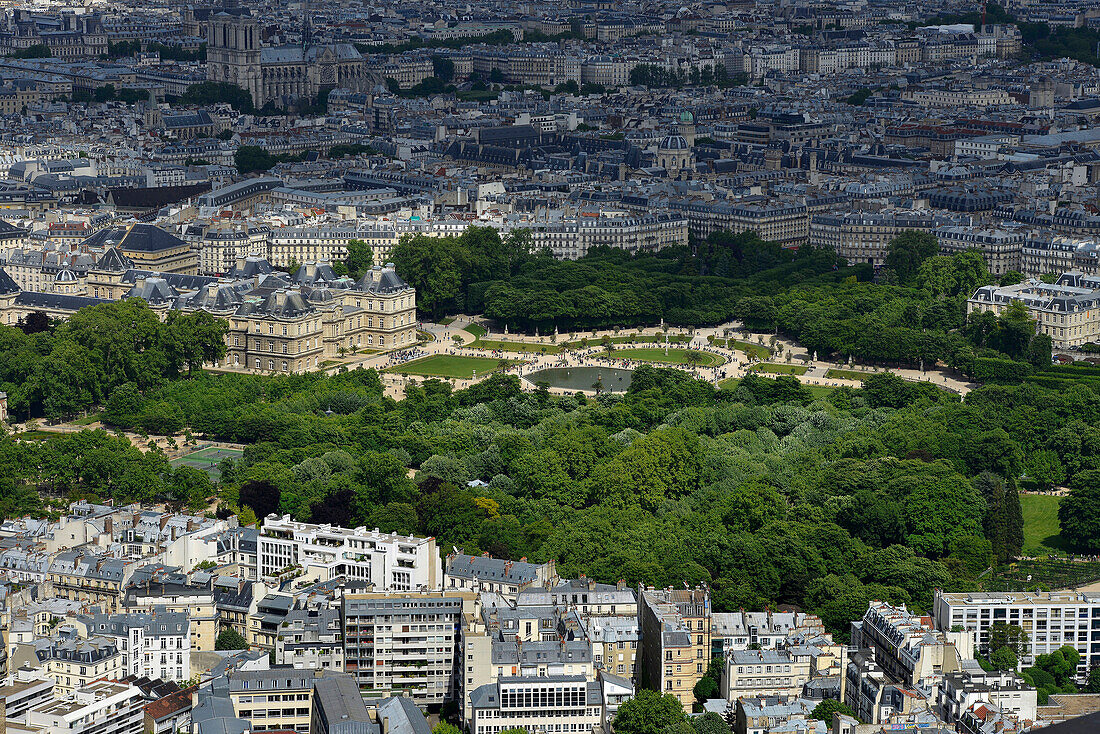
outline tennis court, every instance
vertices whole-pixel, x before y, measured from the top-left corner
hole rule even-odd
[[[184,456],[171,460],[172,466],[190,466],[207,472],[213,481],[217,481],[220,477],[220,472],[217,467],[218,463],[226,457],[238,461],[243,455],[244,450],[212,446],[206,446]]]

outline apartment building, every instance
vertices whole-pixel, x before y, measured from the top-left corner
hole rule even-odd
[[[774,696],[790,697],[799,695],[805,683],[811,678],[811,652],[808,648],[792,647],[781,650],[735,650],[728,653],[725,658],[723,679],[723,697],[730,701],[743,697]]]
[[[872,601],[861,620],[852,622],[851,647],[873,649],[876,663],[893,679],[908,685],[919,686],[927,690],[935,687],[942,676],[961,670],[963,661],[974,658],[973,635],[966,632],[945,632],[934,629],[931,616],[912,615],[904,605],[895,606],[879,601]]]
[[[209,224],[192,224],[184,228],[181,238],[192,246],[199,254],[199,272],[205,275],[225,275],[234,268],[239,259],[255,253],[266,251],[270,229],[259,224],[241,223],[231,221],[216,221]]]
[[[647,252],[655,252],[666,247],[688,244],[688,219],[682,214],[650,214],[642,216],[633,216],[622,213],[616,216],[583,213],[575,218],[547,221],[522,222],[515,224],[530,230],[532,240],[531,248],[536,251],[546,249],[557,259],[576,259],[586,256],[592,248],[604,246],[622,249],[633,254]]]
[[[1020,271],[1025,276],[1037,278],[1045,274],[1079,271],[1087,275],[1100,275],[1100,240],[1094,237],[1069,236],[1041,233],[1028,237],[1022,245]]]
[[[47,703],[53,700],[54,680],[40,676],[34,672],[24,668],[15,671],[6,679],[0,682],[0,699],[3,703],[3,707],[0,712],[6,719],[20,719],[24,717],[27,711]]]
[[[471,727],[474,714],[472,709],[473,693],[482,687],[510,677],[582,676],[589,681],[596,680],[592,644],[579,637],[567,626],[559,627],[552,624],[546,627],[535,621],[533,607],[523,614],[532,617],[530,631],[516,615],[505,618],[502,608],[475,606],[473,610],[463,614],[461,633],[461,649],[463,657],[460,668],[458,696],[464,724]],[[557,619],[552,614],[545,614],[540,618]]]
[[[456,664],[460,661],[459,628],[464,611],[472,611],[476,593],[453,591],[415,593],[345,593],[341,609],[344,633],[345,668],[354,677],[365,697],[378,698],[394,695],[407,695],[419,705],[439,704],[456,697]]]
[[[289,516],[270,515],[263,521],[258,541],[258,572],[261,579],[273,581],[293,576],[323,582],[339,578],[371,584],[378,591],[438,590],[442,588],[442,571],[440,558],[434,538],[420,538],[359,528],[352,529],[292,521]]]
[[[1013,100],[1005,89],[972,89],[936,89],[905,91],[902,94],[903,99],[908,99],[923,107],[948,108],[964,109],[1013,104]]]
[[[691,233],[698,237],[704,238],[714,232],[727,230],[735,233],[754,231],[761,239],[788,244],[797,244],[807,240],[810,213],[806,204],[801,202],[760,196],[731,201],[712,202],[691,200],[670,200],[668,209],[687,216]]]
[[[540,586],[530,586],[519,591],[515,598],[517,607],[535,606],[572,607],[585,616],[623,616],[636,617],[638,608],[635,590],[621,581],[617,584],[602,584],[583,576],[578,579],[563,580],[557,583],[546,582]],[[554,562],[550,561],[545,566],[553,569]]]
[[[286,665],[300,669],[328,669],[342,672],[345,668],[343,630],[340,612],[335,609],[301,609],[290,611],[284,618],[279,627],[275,643],[275,662],[279,665]]]
[[[603,724],[603,699],[599,683],[584,676],[553,675],[539,678],[519,677],[506,677],[479,687],[472,694],[472,717],[469,725],[471,734],[497,734],[506,730],[523,729],[532,734],[546,734],[561,732],[565,734],[587,734]]]
[[[1020,721],[1034,721],[1037,717],[1037,691],[1025,683],[1014,671],[984,671],[975,665],[962,671],[945,675],[937,697],[938,709],[943,720],[948,723],[960,722],[967,713],[976,707],[991,704],[999,709],[1001,714],[1008,714]]]
[[[556,564],[552,559],[544,564],[529,563],[524,559],[517,561],[493,558],[487,555],[475,556],[451,552],[446,558],[445,587],[448,591],[459,590],[495,593],[513,601],[527,589],[536,590],[542,586],[557,582]]]
[[[57,554],[49,566],[47,581],[54,596],[99,606],[109,613],[119,608],[123,589],[136,567],[135,563],[85,550],[67,550]]]
[[[140,689],[131,685],[98,679],[76,688],[63,697],[38,706],[26,712],[26,725],[43,734],[142,734],[144,700]]]
[[[1022,252],[1029,235],[1028,230],[1022,227],[1014,227],[983,225],[955,225],[936,228],[933,232],[938,241],[941,254],[950,255],[973,249],[980,252],[991,274],[999,277],[1010,271],[1020,271]]]
[[[1032,279],[1012,286],[982,286],[967,302],[967,313],[991,312],[999,315],[1013,302],[1022,302],[1036,323],[1037,333],[1050,335],[1054,349],[1073,349],[1100,340],[1100,277],[1086,275],[1079,272],[1069,272],[1063,274],[1054,285]]]
[[[590,642],[593,652],[593,662],[595,669],[631,680],[635,678],[639,642],[641,637],[637,616],[594,616],[581,619],[583,634]]]
[[[55,692],[66,694],[83,687],[101,678],[117,680],[129,674],[116,638],[95,636],[83,640],[77,637],[72,627],[60,631],[56,638],[37,640],[33,645],[34,654],[43,673],[55,681]]]
[[[800,721],[803,725],[794,730],[809,730],[810,715],[819,701],[802,698],[770,696],[757,697],[738,697],[734,703],[734,714],[733,731],[737,734],[767,734],[774,729],[793,724],[797,727]]]
[[[315,681],[310,729],[310,734],[354,734],[358,732],[373,732],[378,730],[361,694],[353,679],[348,675],[323,678]],[[415,714],[424,720],[423,714],[417,709]]]
[[[231,670],[225,675],[235,717],[250,720],[253,731],[294,731],[306,734],[310,731],[311,711],[315,679],[328,673],[324,671],[304,670],[285,667],[276,667],[264,670]]]
[[[255,612],[248,615],[248,629],[246,637],[251,648],[274,651],[283,625],[294,606],[294,598],[290,593],[274,592],[266,595],[257,601]]]
[[[910,686],[895,681],[877,664],[873,650],[864,649],[851,652],[845,671],[845,678],[842,690],[843,701],[863,723],[881,724],[898,714],[908,714],[919,708],[925,708],[926,697]]]
[[[191,651],[190,620],[186,612],[171,613],[159,608],[148,614],[136,613],[111,615],[96,613],[76,616],[74,623],[85,637],[96,636],[115,638],[123,659],[122,664],[126,674],[169,681],[179,681],[191,678]]]
[[[393,236],[384,238],[384,244],[380,242],[383,238],[376,236],[368,239],[358,227],[339,226],[333,225],[276,227],[269,232],[266,251],[268,259],[277,267],[285,267],[292,262],[341,261],[347,257],[347,242],[354,239],[361,239],[369,244],[375,262],[384,262],[397,239],[395,227],[386,228]],[[255,249],[250,252],[260,252]]]
[[[213,651],[220,626],[219,611],[216,604],[214,591],[210,588],[177,581],[160,579],[148,579],[139,584],[130,586],[125,590],[123,611],[150,614],[155,610],[168,613],[186,615],[189,623],[190,649],[194,651]]]
[[[758,647],[762,649],[772,649],[778,647],[793,635],[825,635],[824,625],[820,617],[802,612],[774,612],[769,610],[762,612],[749,612],[715,613],[711,614],[713,656],[724,656],[727,652]]]
[[[814,247],[832,250],[851,263],[870,263],[877,267],[884,265],[889,243],[906,230],[929,232],[951,224],[952,220],[936,212],[898,211],[885,210],[880,212],[866,212],[860,211],[831,214],[820,213],[813,215],[809,222],[808,235],[809,243]]]
[[[1028,635],[1028,648],[1019,660],[1024,667],[1032,665],[1039,655],[1050,653],[1065,645],[1073,647],[1081,654],[1077,675],[1082,681],[1090,669],[1100,664],[1100,642],[1093,642],[1093,635],[1100,632],[1100,594],[1071,591],[982,593],[945,593],[937,590],[933,601],[933,616],[937,630],[948,630],[958,627],[976,635],[977,647],[982,650],[987,643],[989,628],[996,622],[1021,626]]]
[[[702,586],[691,589],[659,589],[639,587],[638,593],[640,622],[642,638],[642,659],[638,662],[647,686],[664,693],[674,694],[687,709],[694,703],[693,688],[705,672],[710,660],[711,650],[711,614],[709,590]]]

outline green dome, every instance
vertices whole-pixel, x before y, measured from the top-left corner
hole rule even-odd
[[[683,111],[680,116],[680,123],[693,123],[693,117],[691,113],[687,111]]]

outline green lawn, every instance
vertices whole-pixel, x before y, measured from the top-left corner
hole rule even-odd
[[[1023,551],[1024,555],[1037,556],[1053,553],[1065,552],[1060,535],[1058,513],[1061,497],[1052,495],[1044,495],[1022,494],[1020,498],[1024,527],[1024,538]]]
[[[474,357],[443,355],[432,355],[416,360],[387,368],[383,371],[400,374],[450,378],[468,379],[472,377],[475,371],[481,376],[500,369],[500,359],[485,357]]]
[[[825,376],[828,379],[839,379],[857,381],[863,382],[871,373],[865,373],[851,370],[835,369],[829,369]]]
[[[753,366],[752,371],[771,374],[794,375],[804,375],[809,368],[805,365],[762,363]]]
[[[490,340],[479,340],[464,346],[467,348],[536,354],[559,354],[562,348],[555,344],[546,344]]]
[[[687,357],[688,350],[680,348],[669,348],[666,353],[665,348],[650,347],[616,349],[611,358],[677,364],[689,364]],[[700,351],[701,356],[700,366],[712,367],[724,364],[725,360],[717,355]]]
[[[475,337],[480,338],[484,336],[488,331],[482,326],[478,324],[471,324],[463,328],[463,330],[474,335]]]
[[[753,343],[729,339],[725,345],[728,348],[745,352],[749,357],[761,360],[766,360],[771,358],[772,354],[771,350],[765,346]],[[716,340],[717,344],[724,340]]]
[[[70,421],[70,425],[79,426],[87,426],[100,420],[102,414],[98,413],[93,413],[81,418]]]
[[[32,429],[13,434],[16,439],[34,441],[45,440],[57,437],[64,434],[59,432],[43,430],[44,429]]]

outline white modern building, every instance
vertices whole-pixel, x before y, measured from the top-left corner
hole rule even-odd
[[[479,687],[471,693],[473,715],[470,727],[471,734],[495,734],[510,729],[523,728],[530,734],[564,734],[590,732],[602,723],[603,700],[600,684],[585,676],[566,676],[503,678],[494,683]]]
[[[340,577],[373,585],[375,591],[405,591],[438,590],[442,588],[442,564],[434,538],[420,538],[359,528],[351,529],[328,525],[318,525],[294,521],[288,516],[269,515],[263,522],[258,540],[258,575],[266,581],[295,578],[307,581],[326,582]]]
[[[44,734],[141,734],[143,726],[143,698],[140,690],[135,686],[103,680],[98,680],[75,690],[67,696],[29,710],[26,715],[26,724]]]
[[[1029,649],[1019,658],[1023,667],[1033,665],[1037,656],[1055,651],[1064,645],[1074,647],[1081,655],[1078,667],[1078,677],[1083,679],[1091,668],[1100,664],[1100,643],[1092,642],[1093,630],[1100,631],[1100,594],[1069,591],[1048,592],[954,593],[936,592],[933,607],[935,626],[942,631],[958,627],[975,634],[979,650],[987,643],[989,628],[996,623],[1017,625],[1027,633]]]

